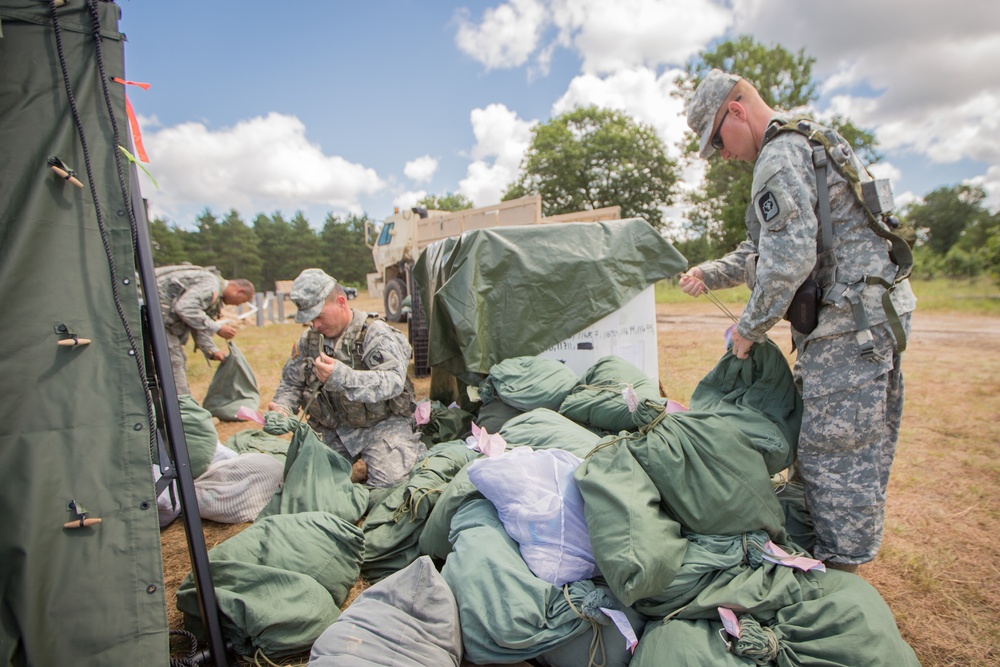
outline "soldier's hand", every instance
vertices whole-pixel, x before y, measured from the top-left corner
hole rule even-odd
[[[292,416],[291,410],[287,406],[274,402],[270,402],[268,405],[268,411],[279,412],[288,416]]]
[[[319,356],[315,358],[314,362],[315,368],[315,375],[324,385],[332,373],[332,372],[337,362],[337,360],[321,352]]]
[[[228,340],[233,338],[237,332],[236,328],[230,325],[222,325],[217,333],[223,338]]]
[[[705,286],[703,281],[704,277],[704,272],[697,266],[688,270],[679,280],[679,286],[684,293],[696,298],[705,292]]]
[[[226,359],[227,356],[225,352],[221,350],[218,350],[212,354],[212,359],[220,362]]]
[[[750,350],[754,344],[753,341],[744,338],[738,331],[734,329],[732,337],[732,353],[739,359],[748,359]]]

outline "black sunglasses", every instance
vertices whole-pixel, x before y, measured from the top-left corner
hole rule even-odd
[[[720,151],[725,147],[721,135],[721,128],[729,111],[728,103],[726,109],[720,121],[716,131],[711,140],[711,145],[715,150]],[[731,101],[735,102],[739,102],[743,95],[739,95]]]

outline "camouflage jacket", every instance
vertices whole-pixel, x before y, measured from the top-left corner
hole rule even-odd
[[[213,270],[195,266],[177,265],[156,268],[158,293],[164,325],[167,332],[185,342],[189,334],[193,333],[196,345],[207,357],[211,357],[218,349],[211,338],[222,326],[216,321],[223,305],[222,294],[228,282]]]
[[[412,350],[404,335],[383,320],[352,309],[352,320],[338,338],[327,338],[311,330],[305,331],[292,349],[291,355],[283,367],[281,381],[272,400],[294,414],[301,408],[308,407],[308,418],[318,426],[336,431],[341,438],[349,440],[352,430],[371,426],[392,415],[411,416],[414,408],[414,389],[407,372]],[[320,345],[326,354],[338,360],[330,376],[321,387],[315,375],[313,360],[318,356]]]
[[[797,289],[812,274],[817,262],[817,242],[820,232],[817,205],[816,173],[812,159],[812,148],[806,137],[785,131],[764,144],[755,163],[751,206],[747,212],[748,238],[731,253],[720,259],[700,264],[706,285],[710,290],[731,287],[746,281],[752,292],[737,326],[740,334],[749,340],[764,341],[767,333],[785,314]],[[859,286],[866,275],[880,276],[892,284],[897,268],[888,255],[889,245],[869,228],[865,212],[853,193],[847,180],[832,167],[827,170],[836,276],[819,279],[824,291],[824,304],[819,313],[819,324],[808,338],[816,338],[853,331],[857,328],[853,312],[844,294],[845,288],[858,286],[870,325],[879,324],[887,320],[881,301],[884,288],[877,285]],[[902,281],[891,294],[895,310],[901,315],[915,310],[916,301],[908,281]],[[840,143],[849,144],[831,130],[814,124],[819,129],[839,138]],[[859,166],[861,161],[849,149],[849,159]]]

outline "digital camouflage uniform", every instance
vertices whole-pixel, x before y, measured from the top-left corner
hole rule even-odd
[[[895,341],[882,305],[883,286],[859,284],[866,275],[878,275],[892,284],[897,268],[888,255],[889,244],[869,228],[865,213],[844,177],[832,168],[827,169],[836,265],[835,275],[820,275],[824,298],[816,329],[807,336],[792,329],[798,356],[793,372],[805,405],[795,471],[803,482],[817,537],[814,558],[841,564],[859,564],[873,560],[881,543],[886,488],[896,446],[903,407],[903,378]],[[726,257],[700,265],[708,289],[728,288],[746,282],[752,292],[736,328],[744,338],[757,342],[765,340],[767,332],[784,316],[799,285],[809,277],[817,262],[817,241],[820,229],[817,213],[817,186],[811,146],[806,137],[785,131],[764,144],[755,162],[751,206],[747,212],[748,239]],[[847,298],[852,286],[859,291],[874,341],[874,354],[862,356],[856,335],[858,326]],[[917,303],[907,280],[900,282],[890,295],[908,336],[910,314]],[[828,128],[812,125],[846,146],[847,142]],[[860,167],[857,156],[848,149],[847,158]]]
[[[196,347],[209,359],[218,351],[212,337],[222,326],[216,321],[223,305],[222,294],[228,282],[215,271],[192,265],[163,266],[156,269],[157,287],[174,379],[178,395],[190,394],[186,373],[186,355],[183,347],[193,333]]]
[[[368,474],[367,486],[389,487],[406,477],[418,458],[426,449],[412,425],[414,390],[407,371],[412,349],[403,334],[382,320],[352,309],[352,320],[338,338],[327,338],[311,330],[305,332],[296,343],[282,370],[282,378],[273,400],[293,414],[308,406],[309,423],[329,446],[353,462],[360,456],[366,463]],[[313,360],[317,357],[320,343],[326,354],[338,360],[330,376],[317,393],[318,383],[313,371]]]

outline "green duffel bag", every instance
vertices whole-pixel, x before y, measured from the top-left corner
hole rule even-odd
[[[589,369],[568,394],[559,408],[559,413],[576,422],[611,433],[635,429],[633,410],[623,393],[629,386],[639,404],[647,400],[664,402],[660,395],[658,383],[647,376],[635,365],[614,355],[602,358]]]
[[[571,389],[577,384],[578,376],[559,360],[535,356],[520,356],[506,359],[492,366],[488,375],[479,385],[480,399],[486,404],[498,399],[511,406],[523,411],[528,411],[538,408],[557,410]]]
[[[464,441],[456,440],[435,445],[417,462],[406,480],[402,481],[370,508],[362,526],[365,537],[365,552],[362,575],[368,582],[375,583],[408,566],[420,556],[419,539],[426,521],[446,486],[465,465],[480,455],[469,449]]]
[[[241,406],[257,411],[260,401],[260,394],[255,377],[248,362],[235,343],[229,341],[229,355],[219,364],[206,392],[202,405],[220,420],[231,421],[237,420],[236,414]]]
[[[178,396],[178,401],[183,430],[187,447],[191,471],[193,478],[200,477],[207,470],[213,459],[218,441],[218,434],[213,421],[211,413],[202,406],[190,395],[185,394]]]
[[[305,512],[291,515],[277,515],[263,519],[211,549],[208,553],[212,578],[219,604],[224,636],[241,655],[252,656],[259,649],[272,659],[308,650],[320,635],[339,615],[339,606],[344,603],[359,575],[364,545],[363,533],[351,523],[326,512]],[[203,633],[194,578],[189,574],[177,591],[177,608],[185,614],[185,626],[196,633]]]

